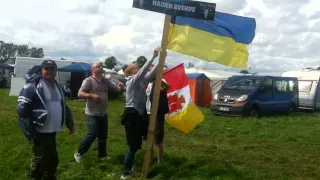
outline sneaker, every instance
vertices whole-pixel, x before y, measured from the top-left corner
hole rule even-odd
[[[120,179],[123,180],[129,179],[134,177],[138,175],[137,174],[136,172],[132,170],[133,171],[130,171],[128,175],[121,175]]]
[[[121,175],[120,179],[123,180],[129,179],[133,177],[129,174],[130,175]]]
[[[102,158],[98,158],[100,161],[109,160],[112,158],[108,156]]]
[[[77,163],[81,163],[81,162],[83,159],[84,158],[80,153],[76,152],[74,155],[75,160]]]

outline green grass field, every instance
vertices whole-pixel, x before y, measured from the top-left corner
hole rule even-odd
[[[284,179],[297,180],[320,179],[320,113],[300,113],[292,117],[282,116],[257,119],[248,118],[220,117],[213,116],[208,109],[203,109],[205,116],[205,121],[190,134],[183,134],[167,125],[165,135],[165,157],[166,161],[162,164],[152,164],[149,173],[150,179],[177,179],[181,180],[185,179],[192,180],[219,179],[219,180],[240,179]],[[119,179],[126,149],[124,130],[120,123],[120,117],[124,105],[123,101],[110,101],[109,106],[109,129],[108,150],[112,160],[100,163],[97,158],[97,148],[95,143],[86,155],[86,161],[82,164],[78,164],[73,160],[73,155],[86,132],[86,122],[84,114],[85,102],[67,102],[72,109],[75,122],[76,134],[69,137],[66,127],[58,136],[57,140],[60,163],[58,169],[58,180],[96,180]],[[8,97],[8,90],[0,90],[0,169],[0,180],[21,180],[26,179],[31,151],[31,146],[24,137],[19,127],[15,109],[17,97]],[[144,148],[138,153],[135,169],[139,169],[143,163]]]

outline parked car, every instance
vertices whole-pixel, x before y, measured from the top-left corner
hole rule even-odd
[[[282,112],[292,113],[296,111],[299,105],[298,79],[294,77],[283,77],[267,76],[244,75],[240,76],[233,76],[227,80],[223,87],[215,94],[213,96],[213,100],[211,103],[211,109],[216,115],[247,116],[254,116],[258,117],[264,114],[269,113],[284,113]]]

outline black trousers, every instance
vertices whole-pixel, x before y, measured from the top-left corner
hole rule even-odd
[[[162,144],[164,137],[164,128],[165,114],[159,114],[161,113],[157,114],[157,117],[155,126],[154,143],[157,145]],[[149,114],[148,116],[148,123],[147,127],[149,126],[150,116]]]
[[[33,154],[32,155],[29,174],[28,177],[31,180],[56,180],[56,172],[58,164],[58,154],[56,148],[56,133],[39,133],[35,138],[31,139],[32,147]]]
[[[141,149],[142,143],[142,138],[145,134],[145,125],[144,118],[145,118],[143,114],[141,114],[133,108],[129,107],[125,108],[121,121],[125,128],[125,132],[127,143],[127,144],[131,149],[136,150]]]

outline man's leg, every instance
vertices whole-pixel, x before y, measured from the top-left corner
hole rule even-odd
[[[98,126],[98,158],[102,159],[107,157],[107,146],[108,128],[108,117],[106,114],[105,116],[100,118],[97,124]]]
[[[142,135],[143,125],[139,116],[135,117],[134,117],[130,120],[132,120],[131,124],[125,125],[125,128],[126,138],[128,146],[128,150],[125,157],[124,162],[124,166],[123,173],[121,177],[121,179],[125,179],[133,175],[132,173],[133,173],[132,169],[135,157],[136,152],[141,148],[142,142]],[[134,119],[134,118],[138,118],[139,119]]]
[[[54,134],[49,134],[46,139],[46,143],[45,150],[46,148],[45,159],[45,170],[43,178],[43,180],[56,180],[56,173],[58,165],[58,155],[56,147],[56,133],[52,133]]]
[[[161,163],[163,159],[163,145],[161,144],[156,144],[157,153],[158,163]]]
[[[143,121],[143,140],[147,140],[148,131],[150,119],[149,120],[150,116],[151,115],[148,115],[146,111],[143,113],[142,119]]]
[[[128,146],[128,150],[125,156],[124,163],[123,175],[124,177],[127,176],[131,175],[132,171],[133,163],[134,163],[135,155],[137,151],[137,149],[135,148],[131,148],[133,147]]]
[[[42,135],[38,135],[37,137],[31,140],[32,148],[32,155],[31,159],[30,168],[29,172],[28,177],[30,180],[41,180],[44,172],[44,147],[41,141],[40,141],[42,137],[40,136]]]
[[[85,154],[90,148],[92,144],[97,136],[97,118],[94,116],[87,116],[88,126],[88,133],[83,140],[80,145],[78,150],[74,155],[75,160],[79,163],[83,158],[83,154]]]
[[[163,150],[163,146],[164,130],[164,115],[157,115],[157,120],[155,128],[155,143],[157,151],[158,163],[160,163],[163,159],[163,154],[164,154]]]

